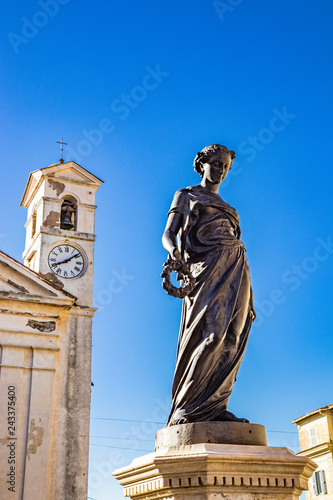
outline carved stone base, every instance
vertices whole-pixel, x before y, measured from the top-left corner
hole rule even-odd
[[[308,480],[316,468],[316,464],[305,457],[297,456],[286,448],[246,445],[202,443],[198,444],[159,448],[156,452],[137,458],[128,466],[115,471],[114,475],[124,488],[124,495],[137,500],[293,500],[297,500],[302,491],[307,489]]]

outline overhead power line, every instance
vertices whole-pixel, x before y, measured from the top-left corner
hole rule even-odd
[[[298,432],[296,431],[288,431],[272,430],[266,430],[266,432],[273,433],[282,433],[286,434],[284,433],[293,434],[298,434]]]
[[[125,450],[134,451],[140,451],[147,452],[151,453],[153,451],[152,449],[148,450],[143,449],[133,448],[119,447],[106,445],[90,443],[89,447],[90,446],[105,447],[109,448]]]
[[[123,440],[134,441],[132,440],[138,441],[142,441],[153,442],[156,440],[152,439],[140,439],[135,437],[129,438],[118,437],[108,436],[99,436],[91,435],[88,437],[92,438],[101,438],[108,439]],[[83,437],[87,437],[88,436],[81,436]]]
[[[161,425],[165,425],[165,422],[150,421],[144,420],[140,420],[122,419],[111,418],[97,417],[91,417],[91,419],[102,420],[118,421],[125,422],[145,423],[148,423]]]

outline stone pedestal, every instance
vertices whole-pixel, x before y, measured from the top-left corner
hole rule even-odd
[[[236,422],[200,422],[198,423],[190,423],[168,427],[158,430],[156,436],[155,451],[167,447],[178,447],[184,445],[200,444],[204,443],[227,444],[256,445],[266,447],[267,443],[265,427],[261,425],[255,424]]]
[[[307,483],[317,465],[305,457],[297,456],[287,448],[269,447],[262,444],[240,444],[237,434],[231,439],[229,433],[223,438],[224,432],[231,423],[230,429],[236,430],[234,426],[239,426],[240,434],[256,434],[254,442],[263,440],[262,426],[246,424],[223,422],[224,431],[218,431],[219,423],[213,423],[213,427],[205,432],[204,427],[212,424],[186,424],[164,429],[158,431],[155,452],[135,459],[129,466],[116,470],[113,474],[124,488],[124,495],[137,500],[297,500],[302,491],[307,489]],[[214,438],[218,440],[238,441],[236,445],[211,442]],[[181,437],[185,435],[185,444],[181,444]],[[197,438],[207,442],[196,443]],[[170,446],[166,446],[168,433]],[[188,425],[193,427],[185,431]]]

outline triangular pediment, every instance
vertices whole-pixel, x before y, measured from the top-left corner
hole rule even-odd
[[[13,298],[22,298],[26,300],[31,296],[32,297],[38,296],[47,300],[48,299],[64,300],[73,303],[77,299],[73,295],[60,288],[60,287],[46,279],[1,251],[0,252],[0,296],[9,296]]]
[[[27,206],[27,203],[37,188],[42,179],[43,178],[66,179],[75,182],[87,184],[96,189],[104,182],[93,174],[75,162],[71,160],[70,162],[55,164],[45,168],[37,170],[29,174],[29,178],[21,201],[21,206]]]
[[[95,185],[99,187],[103,182],[103,181],[75,162],[71,161],[69,162],[52,165],[41,170],[43,175],[49,175],[57,177],[64,177],[79,181],[86,182]]]

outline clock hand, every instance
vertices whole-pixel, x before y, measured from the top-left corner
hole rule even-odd
[[[77,257],[81,254],[78,253],[60,262],[56,263],[58,265],[65,263],[76,257]]]

